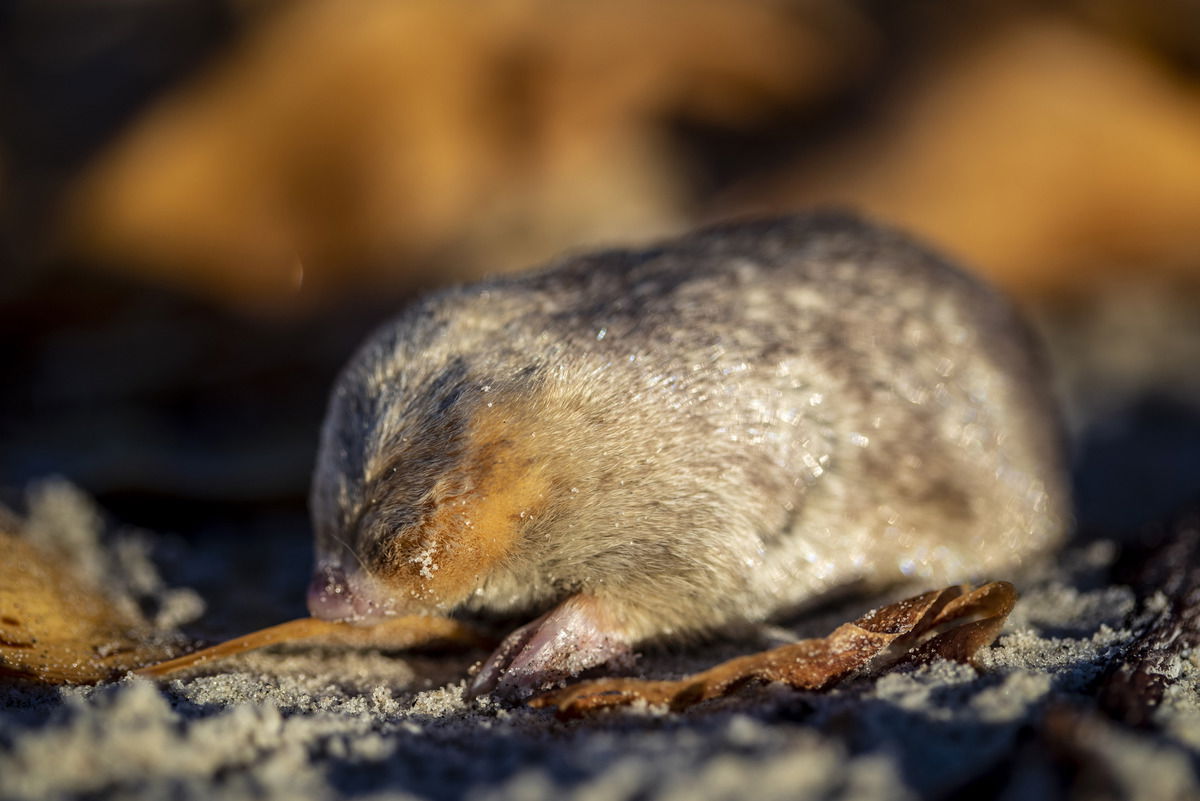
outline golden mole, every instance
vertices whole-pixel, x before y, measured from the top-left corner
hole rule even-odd
[[[1061,434],[1042,366],[1027,330],[1005,299],[903,235],[844,214],[819,214],[717,225],[656,246],[570,257],[539,271],[439,292],[419,300],[368,340],[338,379],[322,431],[312,493],[317,569],[308,595],[316,617],[370,621],[379,616],[460,610],[543,615],[510,635],[477,675],[469,693],[531,691],[623,655],[641,642],[677,638],[766,619],[845,587],[878,587],[907,579],[942,582],[1006,570],[1061,541],[1069,515]]]

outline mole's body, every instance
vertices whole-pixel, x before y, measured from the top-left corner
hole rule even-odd
[[[999,572],[1056,543],[1067,515],[1058,419],[1025,330],[1003,299],[900,235],[843,216],[819,215],[716,227],[647,250],[607,252],[564,261],[543,271],[435,294],[414,305],[367,342],[338,381],[322,436],[313,494],[319,568],[309,595],[313,614],[339,619],[459,608],[551,612],[511,636],[481,673],[476,686],[530,686],[604,661],[639,642],[762,619],[848,585],[881,585],[908,578],[943,581]]]

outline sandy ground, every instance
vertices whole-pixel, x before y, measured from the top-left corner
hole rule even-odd
[[[483,652],[398,654],[292,645],[254,653],[162,683],[132,678],[98,687],[0,686],[0,798],[9,799],[76,798],[100,799],[301,798],[328,799],[686,799],[1114,798],[1177,799],[1200,797],[1200,665],[1186,655],[1172,663],[1170,688],[1149,729],[1136,730],[1110,722],[1094,709],[1093,690],[1106,665],[1119,655],[1161,598],[1139,603],[1131,589],[1105,582],[1116,547],[1093,541],[1016,578],[1023,595],[1002,636],[982,656],[983,671],[947,662],[852,680],[823,695],[764,685],[677,715],[642,706],[581,721],[561,722],[551,712],[461,700],[466,671]],[[274,565],[235,564],[247,548],[228,538],[202,548],[142,532],[106,531],[86,498],[66,485],[53,485],[31,499],[29,532],[38,539],[71,537],[85,564],[106,564],[109,591],[132,593],[168,628],[199,618],[228,634],[296,615],[296,603],[280,586],[302,583],[308,548],[301,534],[262,544],[257,558]],[[677,652],[644,654],[636,670],[647,677],[671,677],[762,646],[756,642],[721,642]],[[799,636],[819,635],[885,599],[858,599],[785,626]],[[178,580],[190,578],[199,593],[179,588]]]

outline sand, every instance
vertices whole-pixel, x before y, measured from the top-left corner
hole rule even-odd
[[[1185,655],[1172,663],[1169,689],[1150,729],[1132,729],[1103,718],[1092,699],[1097,681],[1162,599],[1139,603],[1131,589],[1105,581],[1117,548],[1104,541],[1083,544],[1014,578],[1023,594],[1002,636],[981,655],[982,670],[946,662],[853,679],[827,693],[796,692],[781,686],[754,687],[679,715],[640,706],[581,721],[559,722],[551,712],[461,700],[467,668],[486,654],[477,651],[407,654],[296,645],[256,652],[161,683],[132,677],[103,686],[53,688],[0,685],[0,797],[7,799],[251,799],[573,799],[577,801],[724,799],[1086,798],[1182,799],[1200,797],[1200,656]],[[82,569],[103,580],[111,593],[135,600],[164,629],[204,624],[233,634],[294,615],[298,599],[279,591],[281,572],[302,587],[308,545],[303,531],[258,543],[247,563],[272,562],[274,571],[255,583],[243,579],[252,569],[234,564],[250,548],[229,537],[189,545],[165,536],[109,529],[84,495],[62,483],[44,486],[30,498],[30,536],[47,541],[71,540]],[[762,643],[721,641],[680,651],[643,654],[635,672],[650,677],[675,676],[760,647]],[[800,637],[821,634],[885,599],[853,599],[783,626]]]

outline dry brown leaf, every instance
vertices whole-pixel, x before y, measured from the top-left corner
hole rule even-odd
[[[88,585],[58,557],[17,536],[0,529],[0,676],[53,684],[90,684],[118,678],[132,669],[143,676],[160,677],[188,668],[276,643],[311,640],[332,644],[397,649],[437,644],[486,645],[490,643],[472,627],[449,618],[422,616],[400,617],[368,628],[307,618],[276,625],[180,657],[170,658],[180,650],[181,638],[164,635],[109,600],[100,590]]]
[[[259,630],[183,656],[143,667],[134,672],[145,677],[159,678],[190,668],[274,644],[317,639],[325,643],[395,649],[403,649],[439,643],[450,643],[469,646],[487,645],[489,641],[470,626],[449,618],[429,616],[407,616],[395,618],[372,626],[357,626],[311,618],[298,619]]]
[[[0,531],[0,658],[0,675],[51,683],[93,683],[115,678],[131,668],[166,658],[173,652],[173,643],[163,642],[145,623],[122,611],[98,590],[85,584],[58,559],[16,536]]]
[[[805,640],[775,649],[730,660],[708,670],[677,680],[658,681],[620,678],[582,682],[535,698],[531,703],[536,707],[556,706],[561,717],[574,717],[640,700],[679,711],[703,701],[725,696],[750,681],[783,682],[797,689],[822,690],[896,650],[909,647],[923,635],[967,617],[982,617],[941,633],[911,653],[909,658],[920,660],[938,657],[966,661],[995,638],[1016,601],[1015,589],[1009,582],[993,582],[970,591],[964,586],[928,592],[870,612],[851,623],[845,623],[825,638]]]
[[[907,654],[902,661],[906,663],[920,663],[938,659],[972,663],[977,652],[992,643],[1001,631],[1018,598],[1012,583],[1002,581],[989,583],[956,598],[946,605],[933,625],[937,627],[971,616],[978,619],[957,625],[923,642]]]

